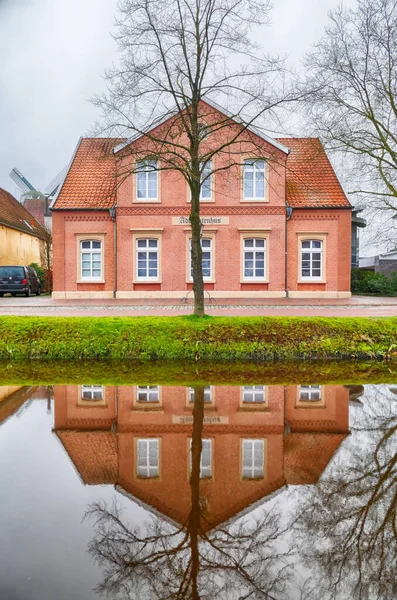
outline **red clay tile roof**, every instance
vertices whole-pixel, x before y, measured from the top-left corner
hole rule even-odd
[[[122,140],[115,138],[81,138],[72,162],[53,209],[109,209],[114,205],[116,197],[116,164],[112,149]]]
[[[97,138],[83,138],[80,142],[68,173],[59,195],[54,205],[54,209],[109,209],[114,205],[116,197],[116,165],[112,149],[123,140],[113,138],[109,139]],[[287,159],[287,200],[292,207],[299,208],[351,207],[346,197],[322,145],[318,138],[277,138],[278,141],[292,150]]]
[[[93,485],[106,484],[113,484],[117,483],[118,468],[117,445],[116,435],[112,432],[96,431],[91,432],[58,430],[56,433],[69,455],[85,484]]]
[[[330,434],[320,433],[289,433],[285,440],[284,459],[284,475],[287,483],[295,485],[302,484],[315,484],[318,480],[331,459],[333,455],[348,434],[338,434],[334,433]]]
[[[347,207],[351,206],[341,186],[333,168],[319,139],[315,138],[277,138],[279,142],[287,146],[291,151],[287,159],[287,201],[294,208],[309,207]]]
[[[0,224],[46,240],[46,232],[43,228],[29,212],[8,192],[0,188]]]

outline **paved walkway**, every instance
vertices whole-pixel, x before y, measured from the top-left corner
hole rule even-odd
[[[347,317],[358,316],[397,316],[397,297],[386,298],[359,296],[355,296],[349,299],[332,300],[328,299],[316,300],[276,299],[249,299],[236,301],[214,300],[205,306],[207,313],[216,316],[226,315],[243,316],[343,316]],[[48,296],[26,298],[6,296],[0,299],[0,315],[65,316],[144,316],[151,315],[164,316],[190,314],[192,310],[192,304],[182,302],[161,300],[53,300]]]

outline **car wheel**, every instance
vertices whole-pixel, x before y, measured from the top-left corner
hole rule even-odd
[[[27,292],[25,292],[25,295],[26,297],[30,297],[31,295],[31,287],[29,287]]]
[[[0,297],[3,297],[4,293],[0,292]]]
[[[14,297],[16,297],[16,293],[11,293],[10,295]]]
[[[41,294],[41,288],[39,285],[37,292],[36,291],[36,296],[40,296]]]

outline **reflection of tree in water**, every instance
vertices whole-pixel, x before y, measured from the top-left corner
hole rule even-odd
[[[283,531],[278,517],[273,511],[265,511],[261,517],[206,531],[206,501],[200,494],[200,465],[204,411],[204,387],[196,387],[193,414],[191,486],[191,509],[186,523],[179,529],[160,518],[154,518],[145,525],[145,532],[124,522],[122,513],[115,504],[111,509],[103,503],[93,504],[87,514],[96,521],[96,534],[90,545],[90,553],[104,569],[103,579],[97,587],[98,592],[113,598],[149,600],[157,598],[164,600],[201,599],[239,600],[287,598],[286,587],[290,573],[290,567],[286,562],[288,553],[279,551],[277,541]]]
[[[397,579],[396,575],[397,553],[397,403],[395,391],[377,386],[367,389],[365,408],[359,416],[357,426],[353,427],[356,436],[346,465],[345,454],[340,455],[317,488],[311,491],[306,501],[301,525],[302,541],[306,549],[307,566],[315,571],[318,564],[321,568],[321,580],[325,583],[326,591],[318,586],[310,593],[310,598],[352,598],[360,600],[375,599],[389,599],[397,597]]]

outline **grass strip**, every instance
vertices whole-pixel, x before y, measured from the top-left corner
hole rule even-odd
[[[183,361],[206,362],[290,360],[313,359],[381,359],[393,357],[397,342],[397,318],[243,317],[215,317],[197,318],[193,316],[163,317],[19,317],[0,317],[0,360],[16,361],[37,359],[55,361],[127,360],[132,361]]]
[[[307,361],[283,361],[218,363],[212,362],[168,362],[159,361],[148,363],[132,361],[93,361],[55,362],[37,361],[24,361],[0,362],[0,386],[43,385],[116,385],[120,386],[143,385],[183,386],[206,385],[281,385],[346,384],[375,384],[384,383],[395,384],[397,380],[397,362],[385,361]]]

